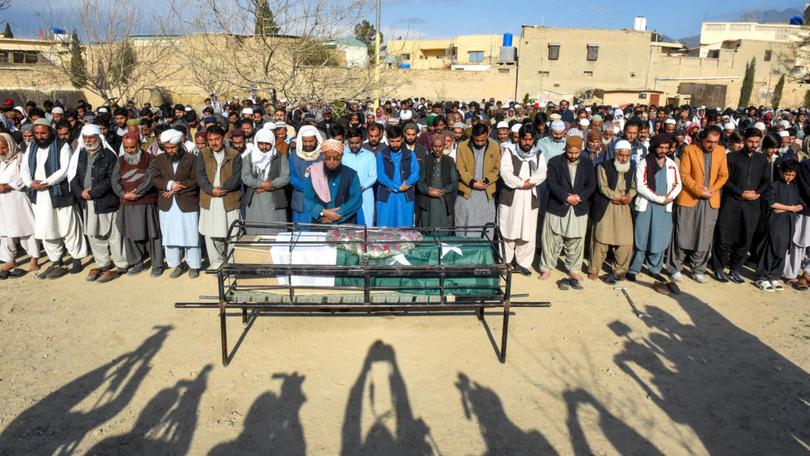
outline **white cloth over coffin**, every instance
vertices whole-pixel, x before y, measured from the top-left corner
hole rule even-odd
[[[337,249],[335,245],[326,244],[326,233],[318,233],[300,232],[294,233],[285,232],[276,235],[276,243],[270,250],[273,264],[280,265],[336,265],[337,259]],[[292,286],[316,286],[335,287],[335,276],[300,276],[292,275]],[[280,285],[289,285],[288,276],[277,276]],[[316,242],[312,244],[300,244],[301,241]]]

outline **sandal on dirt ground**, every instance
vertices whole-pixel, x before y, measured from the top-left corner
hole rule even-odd
[[[568,281],[569,285],[575,290],[582,290],[583,288],[580,282],[577,280],[573,278],[569,278]]]
[[[773,292],[774,290],[773,286],[771,284],[768,280],[760,280],[756,282],[756,286],[763,291],[769,292]]]
[[[792,284],[793,288],[799,291],[806,291],[808,288],[808,281],[804,278],[802,278],[797,280]]]
[[[566,291],[570,289],[571,287],[569,280],[567,278],[557,281],[557,286],[559,290]]]

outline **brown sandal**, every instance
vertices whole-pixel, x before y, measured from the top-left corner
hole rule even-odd
[[[796,281],[792,284],[794,288],[795,289],[799,291],[805,291],[809,288],[808,284],[808,280],[803,276],[802,278]]]

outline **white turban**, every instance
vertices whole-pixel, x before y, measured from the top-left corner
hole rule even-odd
[[[411,120],[413,117],[413,112],[407,109],[400,112],[400,119],[403,121]]]
[[[249,144],[247,149],[243,156],[243,161],[248,156],[255,172],[260,176],[262,180],[267,180],[269,175],[272,160],[276,153],[275,144],[275,136],[272,130],[262,128],[256,132],[253,143]],[[258,147],[258,143],[267,143],[271,144],[271,149],[267,152],[261,151]]]
[[[565,124],[562,120],[556,120],[551,123],[551,127],[552,131],[557,132],[561,132],[565,130]]]
[[[161,143],[165,143],[178,144],[182,141],[182,133],[179,131],[174,129],[170,129],[165,131],[160,135],[160,139]]]
[[[630,143],[626,140],[619,140],[615,145],[614,150],[631,150],[632,148]]]
[[[735,130],[736,128],[734,124],[730,122],[729,122],[725,124],[724,127],[725,130]]]
[[[54,107],[51,112],[54,114],[58,113],[60,114],[64,114],[64,110],[60,107],[56,106],[58,107]]]
[[[98,136],[100,142],[101,150],[106,149],[113,150],[107,142],[105,137],[98,126],[93,124],[87,124],[82,127],[75,151],[80,151],[86,147],[84,140],[84,136]],[[78,168],[78,164],[80,153],[73,153],[70,158],[67,175],[69,182],[76,176]]]
[[[255,143],[266,143],[275,144],[275,136],[272,130],[266,128],[262,128],[256,132],[255,139]]]
[[[91,124],[87,124],[82,127],[81,131],[81,135],[84,136],[101,136],[102,134],[101,130],[100,129],[97,125]]]
[[[316,127],[310,125],[302,126],[298,132],[296,142],[296,155],[306,161],[314,161],[321,155],[321,146],[323,142],[323,138],[322,136]],[[303,146],[303,137],[316,137],[316,147],[313,151],[309,152],[304,151]]]

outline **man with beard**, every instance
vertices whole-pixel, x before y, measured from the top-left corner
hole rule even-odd
[[[451,157],[444,154],[445,139],[442,134],[437,134],[432,137],[433,145],[432,155],[424,159],[420,166],[420,178],[417,184],[417,200],[419,208],[417,225],[423,227],[454,227],[453,214],[458,185],[458,178],[455,163]]]
[[[24,184],[28,189],[28,196],[34,208],[35,228],[34,237],[41,241],[49,259],[53,264],[40,278],[56,279],[63,276],[68,272],[62,260],[63,245],[72,259],[70,273],[76,274],[82,270],[81,259],[87,255],[80,219],[73,206],[74,200],[67,177],[70,161],[70,146],[57,141],[47,119],[39,119],[33,126],[34,141],[28,149],[22,163],[20,174]]]
[[[412,227],[414,223],[415,201],[415,186],[419,179],[419,167],[415,153],[403,147],[403,132],[400,126],[390,126],[387,130],[388,147],[380,152],[377,156],[377,177],[378,183],[376,197],[377,226],[386,227]]]
[[[558,286],[561,290],[582,289],[581,282],[583,278],[580,274],[582,267],[584,248],[584,239],[587,227],[589,200],[596,188],[596,182],[593,163],[586,157],[582,156],[583,140],[577,136],[567,137],[565,154],[554,157],[548,163],[547,185],[549,193],[548,213],[545,218],[542,230],[542,253],[539,279],[547,280],[555,267],[563,249],[565,253],[565,265],[569,277],[558,282]]]
[[[96,266],[90,270],[86,280],[90,282],[106,283],[117,278],[128,269],[128,264],[124,251],[124,245],[116,223],[119,200],[113,191],[111,184],[112,174],[117,161],[117,155],[107,143],[98,127],[93,124],[82,127],[80,143],[72,158],[68,176],[71,190],[81,209],[84,231],[90,245]]]
[[[560,120],[556,120],[551,123],[551,135],[541,138],[538,142],[538,146],[542,152],[544,160],[548,163],[554,157],[564,154],[566,145],[565,134],[565,124]]]
[[[242,162],[241,151],[225,147],[225,132],[222,127],[214,126],[207,130],[206,135],[208,146],[198,153],[196,166],[197,180],[200,189],[199,198],[200,206],[199,231],[205,238],[210,269],[218,269],[231,253],[226,251],[224,241],[228,234],[228,229],[234,221],[238,220],[241,202],[241,184]]]
[[[497,142],[488,138],[488,128],[484,123],[478,123],[472,129],[470,139],[460,144],[456,156],[456,163],[459,176],[458,190],[460,197],[456,199],[454,215],[457,227],[479,227],[496,222],[496,210],[494,198],[499,177],[501,158],[501,149]],[[463,236],[479,236],[478,233],[461,231],[456,234]],[[487,230],[490,236],[494,235],[492,230]]]
[[[668,156],[672,140],[665,135],[656,135],[651,142],[651,153],[643,160],[637,164],[636,177],[637,196],[634,201],[634,207],[636,214],[634,229],[634,253],[627,275],[628,280],[635,281],[645,262],[652,277],[657,280],[652,289],[663,294],[667,294],[678,291],[674,284],[667,285],[664,278],[660,273],[663,266],[665,252],[670,244],[673,225],[673,201],[683,189],[678,166]]]
[[[25,188],[20,173],[23,157],[17,144],[9,134],[0,132],[0,260],[4,263],[0,270],[0,280],[10,277],[15,278],[23,276],[26,272],[21,269],[16,269],[16,260],[18,251],[17,244],[19,243],[30,257],[30,266],[28,272],[34,272],[38,270],[39,247],[34,236],[35,228],[34,214],[31,204],[25,193]]]
[[[374,185],[377,180],[377,167],[376,158],[372,152],[362,148],[363,136],[363,132],[358,128],[349,128],[347,135],[347,145],[344,149],[342,160],[343,165],[353,169],[357,174],[360,181],[362,192],[362,207],[357,216],[357,223],[361,225],[374,226],[374,209],[375,204]]]
[[[757,128],[748,128],[745,132],[744,146],[742,150],[727,155],[729,177],[723,189],[720,209],[716,229],[712,259],[712,267],[715,279],[721,282],[745,283],[739,271],[745,263],[760,216],[762,205],[760,198],[769,187],[768,160],[763,153],[756,153],[762,134]],[[729,275],[723,271],[727,265],[730,269]]]
[[[198,222],[199,216],[199,188],[197,183],[196,158],[185,150],[182,144],[182,135],[178,130],[170,129],[161,133],[159,140],[165,152],[155,157],[155,172],[152,183],[159,192],[158,202],[160,227],[167,265],[174,270],[169,277],[178,278],[188,269],[190,278],[198,277],[201,264],[201,250],[199,244]],[[184,255],[186,263],[181,263]]]
[[[70,145],[71,150],[75,150],[76,146],[78,145],[78,141],[71,141],[71,130],[70,125],[65,121],[55,124],[54,128],[56,132],[57,140]]]
[[[416,154],[417,161],[421,164],[428,154],[423,144],[417,142],[419,130],[418,124],[411,122],[404,125],[404,145],[406,149]]]
[[[604,153],[605,149],[602,139],[602,134],[601,130],[589,129],[586,138],[586,151],[589,159],[598,165],[600,156]]]
[[[157,205],[158,193],[152,182],[155,172],[155,157],[139,148],[140,139],[137,133],[127,133],[122,139],[124,154],[118,159],[112,175],[111,184],[113,190],[121,201],[116,220],[118,229],[122,236],[128,263],[131,265],[127,275],[136,275],[145,269],[145,261],[148,256],[151,261],[151,276],[156,277],[161,276],[163,269],[163,254]]]
[[[496,126],[496,134],[494,138],[501,146],[501,147],[505,147],[505,145],[511,143],[510,138],[510,128],[509,124],[505,121],[499,121]]]
[[[635,168],[630,161],[631,147],[630,142],[625,141],[616,144],[616,158],[611,162],[602,162],[596,167],[597,181],[597,190],[594,194],[591,213],[591,220],[593,224],[592,241],[589,269],[589,279],[596,280],[611,247],[613,248],[613,255],[615,262],[610,272],[604,278],[605,283],[612,285],[624,279],[629,267],[633,249],[633,222],[630,204],[636,195],[635,180]]]
[[[288,157],[284,154],[280,154],[275,147],[275,135],[271,129],[263,128],[256,133],[256,144],[252,146],[243,158],[242,179],[246,189],[244,197],[245,202],[246,220],[262,222],[287,222],[286,210],[289,204],[285,188],[289,182],[290,174]],[[248,234],[276,234],[272,230],[258,228],[248,228]]]
[[[244,153],[247,147],[247,142],[245,132],[242,130],[239,129],[232,131],[229,143],[231,148],[235,150],[240,154]]]
[[[615,145],[621,140],[625,140],[631,144],[632,151],[631,154],[631,162],[635,165],[647,155],[647,147],[642,143],[640,138],[642,129],[644,128],[644,122],[637,118],[629,118],[624,125],[622,136],[614,138],[612,142],[608,145],[607,149],[603,157],[600,161],[613,161],[615,158]]]
[[[668,259],[668,271],[675,282],[683,281],[681,271],[687,259],[691,264],[694,280],[700,283],[706,283],[704,272],[707,263],[720,205],[721,191],[728,179],[728,170],[725,148],[719,145],[722,133],[721,129],[715,125],[709,125],[700,133],[698,144],[692,144],[685,149],[680,164],[680,172],[683,183],[683,190],[676,199],[675,228],[674,239]]]
[[[306,205],[309,209],[309,214],[313,222],[325,224],[356,224],[358,211],[362,203],[360,182],[355,171],[341,163],[342,157],[344,153],[343,144],[335,139],[325,140],[322,146],[323,160],[312,165],[305,192]]]
[[[324,140],[315,126],[304,126],[299,129],[294,153],[289,155],[290,181],[292,188],[292,199],[291,203],[292,213],[292,222],[297,223],[312,223],[312,219],[305,202],[304,193],[306,189],[310,166],[322,160],[321,145]]]
[[[504,184],[500,190],[499,198],[498,224],[504,239],[505,251],[505,262],[510,263],[523,275],[531,275],[530,268],[535,252],[539,203],[539,185],[546,180],[547,164],[535,143],[536,132],[531,124],[525,124],[520,129],[518,143],[504,146],[500,165],[500,176]]]
[[[122,136],[127,133],[127,123],[128,119],[127,110],[124,108],[117,108],[113,111],[114,123],[111,129],[107,136],[107,140],[113,151],[118,151],[121,143]]]
[[[370,151],[376,155],[387,147],[382,143],[383,131],[381,126],[375,123],[371,123],[367,128],[367,141],[362,145],[363,149]]]

